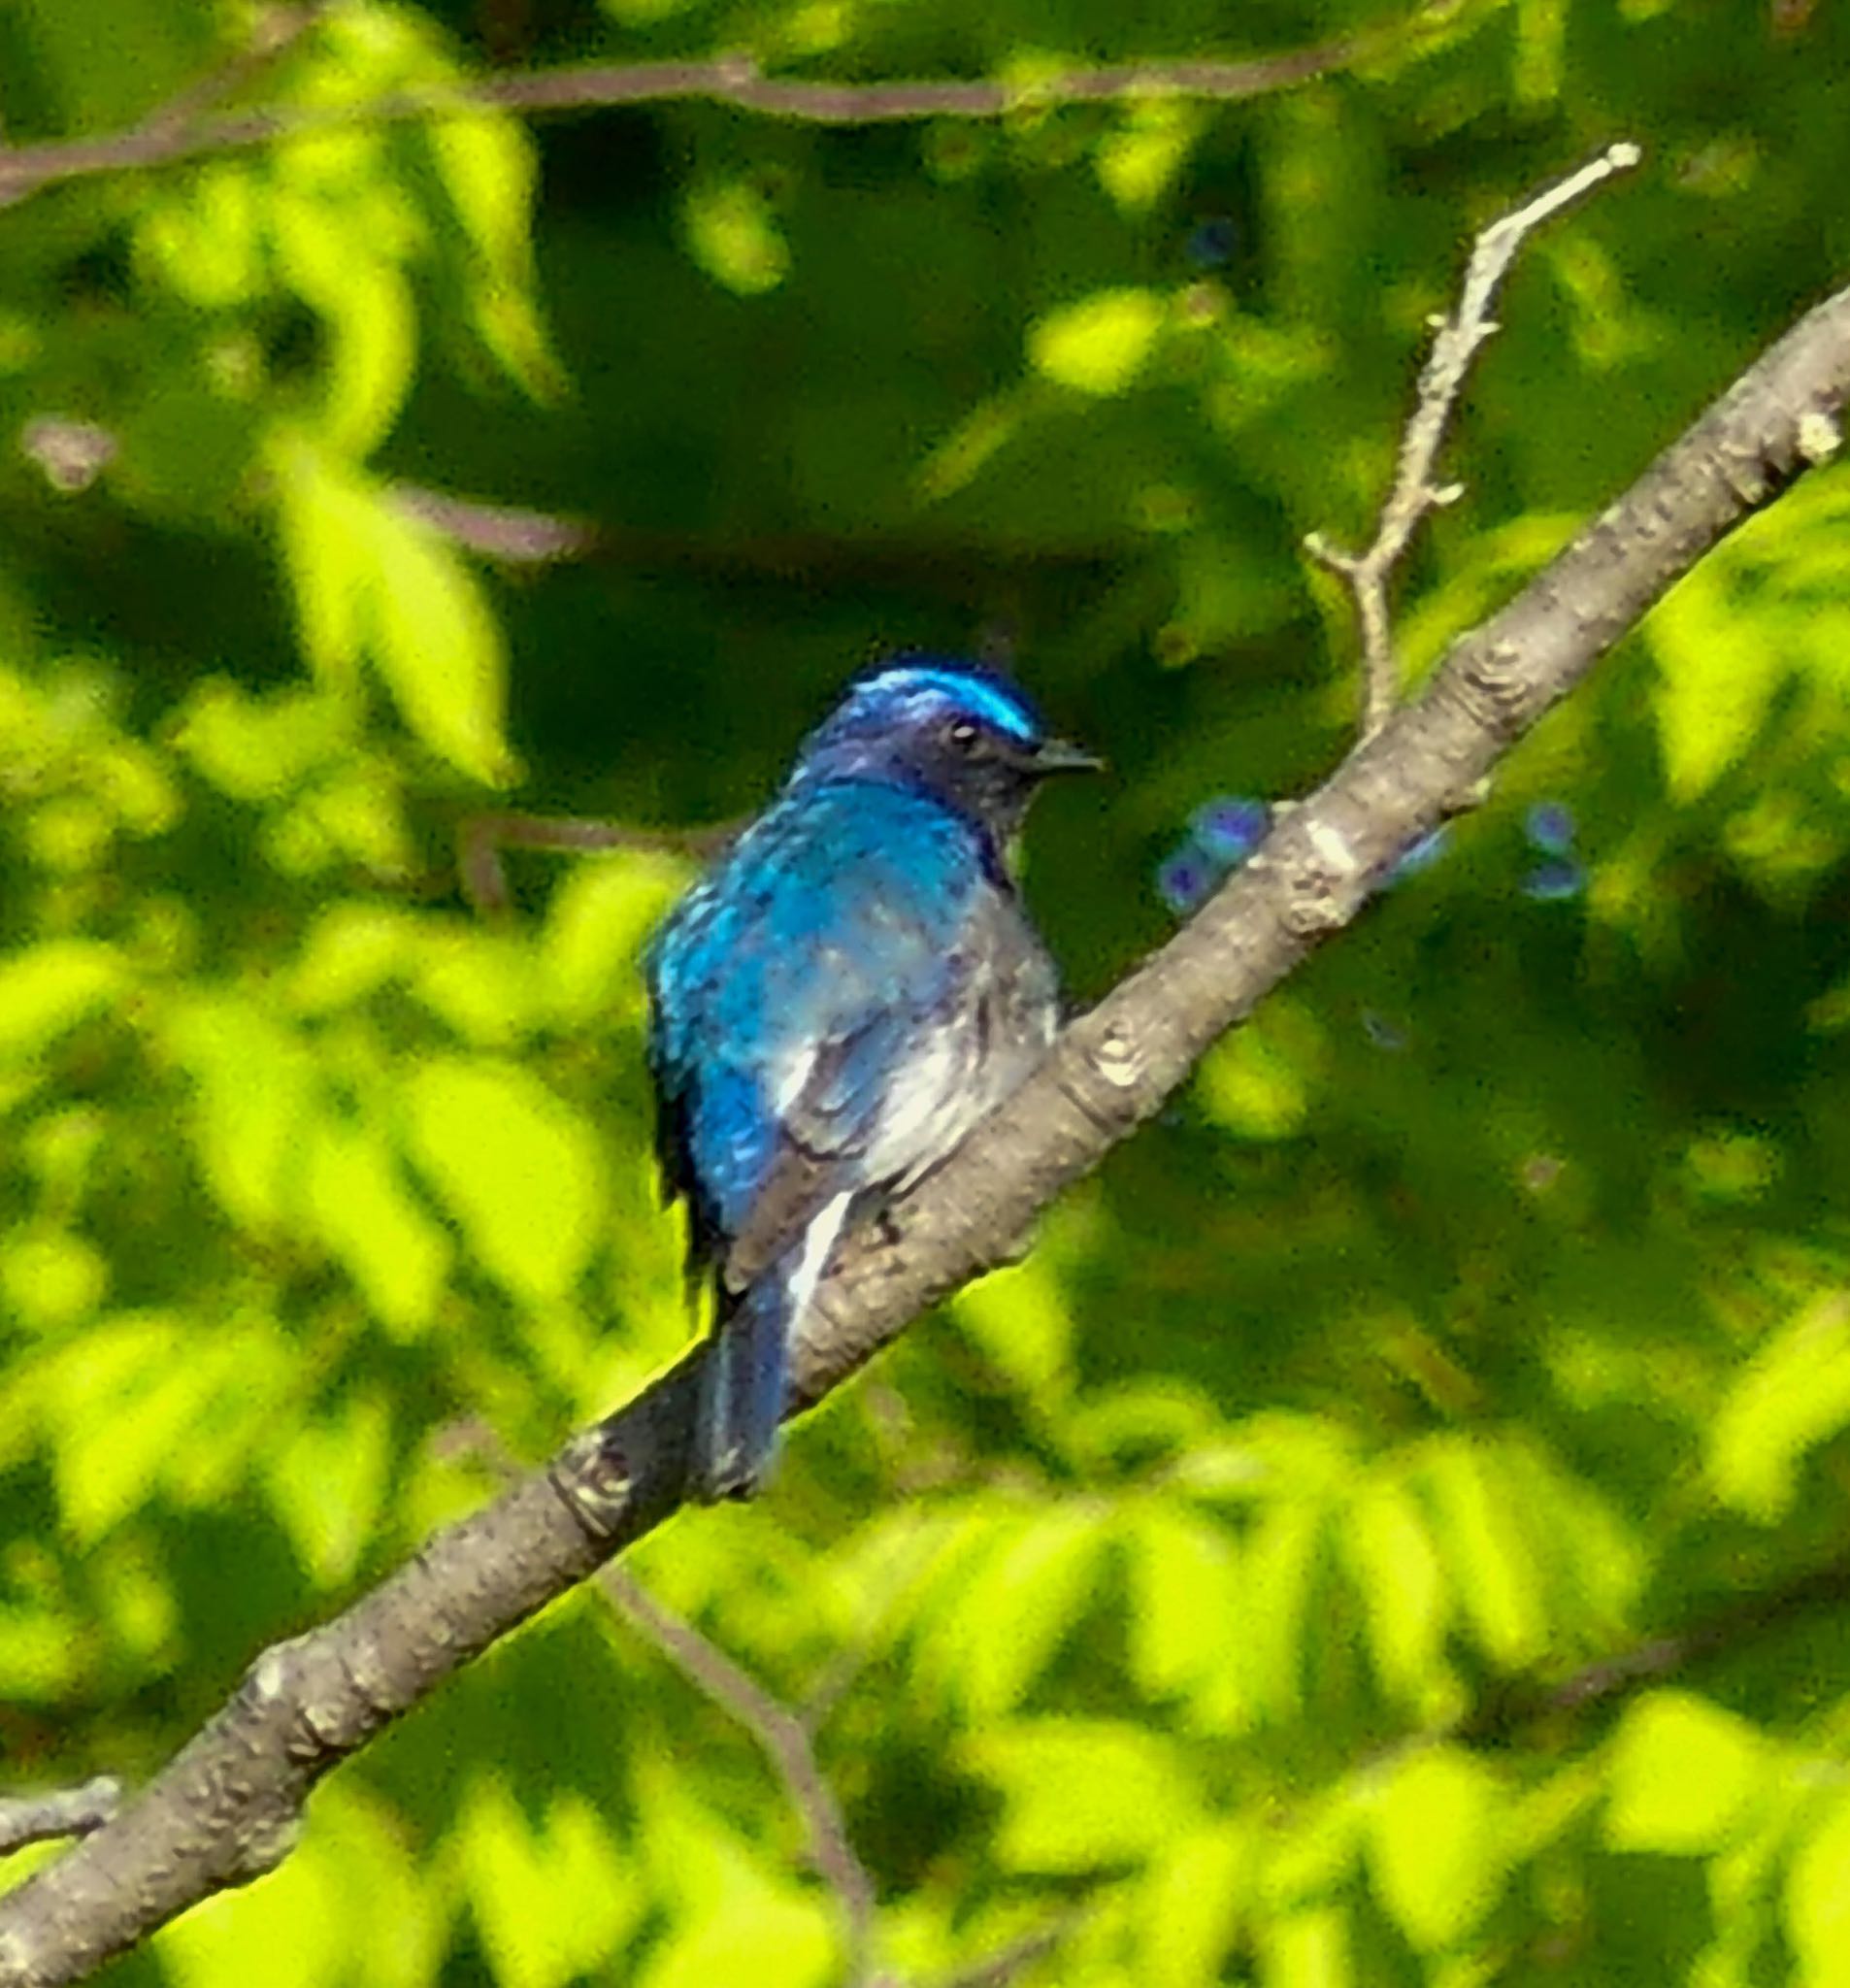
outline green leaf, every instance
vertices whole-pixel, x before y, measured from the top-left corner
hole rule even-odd
[[[1074,1873],[1133,1863],[1188,1837],[1201,1821],[1201,1799],[1184,1755],[1166,1740],[1140,1726],[1110,1721],[1051,1717],[1002,1724],[975,1737],[965,1750],[970,1769],[996,1788],[1006,1804],[995,1854],[1007,1870],[1042,1874]]]
[[[1155,205],[1185,164],[1207,124],[1205,107],[1181,98],[1155,98],[1121,106],[1119,126],[1100,139],[1095,154],[1095,169],[1102,185],[1121,211],[1140,215]]]
[[[1346,1988],[1352,1978],[1346,1911],[1338,1905],[1321,1905],[1296,1911],[1261,1927],[1259,1938],[1260,1979],[1265,1988]]]
[[[567,1792],[551,1801],[543,1829],[533,1830],[504,1783],[484,1770],[470,1788],[451,1846],[481,1941],[501,1988],[562,1988],[566,1982],[602,1972],[644,1907],[632,1862],[618,1855],[604,1822],[583,1797]]]
[[[603,1156],[597,1140],[583,1120],[524,1068],[485,1057],[436,1057],[412,1073],[404,1092],[410,1148],[418,1167],[458,1221],[482,1267],[517,1298],[542,1304],[569,1298],[602,1239],[605,1200]]]
[[[1339,1543],[1366,1609],[1371,1657],[1383,1690],[1418,1707],[1450,1680],[1443,1650],[1454,1607],[1438,1553],[1418,1502],[1401,1481],[1374,1476],[1357,1488],[1339,1535]]]
[[[354,1574],[373,1538],[385,1499],[391,1471],[391,1406],[384,1396],[373,1391],[350,1399],[292,1433],[276,1452],[269,1475],[270,1500],[314,1583],[324,1588],[340,1586]]]
[[[1241,1696],[1229,1674],[1240,1673],[1245,1611],[1238,1541],[1232,1530],[1167,1504],[1150,1503],[1134,1508],[1126,1537],[1130,1574],[1130,1653],[1132,1673],[1141,1690],[1154,1699],[1185,1695],[1216,1679],[1215,1703],[1225,1710]]]
[[[1108,1531],[1098,1508],[1075,1501],[1033,1511],[1015,1524],[993,1527],[990,1548],[970,1574],[921,1653],[922,1668],[933,1673],[975,1721],[990,1718],[1015,1707],[1046,1669],[1095,1593],[1097,1569],[1108,1545]]]
[[[506,655],[500,627],[460,553],[429,524],[384,502],[377,508],[373,532],[377,573],[372,604],[377,663],[413,733],[454,765],[487,784],[503,784],[514,776],[515,763],[504,737]]]
[[[1770,1524],[1786,1514],[1796,1494],[1799,1468],[1809,1451],[1850,1424],[1850,1314],[1840,1294],[1831,1292],[1769,1336],[1732,1385],[1707,1432],[1706,1470],[1721,1498],[1762,1522]]]
[[[733,179],[697,184],[685,197],[682,219],[689,251],[696,264],[724,287],[745,296],[761,295],[780,285],[791,267],[789,249],[771,206],[761,191],[746,179]]]
[[[576,863],[552,894],[540,945],[544,974],[550,991],[550,1012],[568,1027],[627,1012],[640,1018],[643,981],[637,967],[644,941],[674,899],[688,884],[690,874],[687,864],[662,855],[626,853]]]
[[[1305,1005],[1284,999],[1268,1004],[1261,1013],[1216,1044],[1198,1067],[1197,1092],[1206,1115],[1237,1136],[1258,1140],[1280,1140],[1301,1131],[1306,1120],[1326,1058],[1321,1029]]]
[[[1446,1560],[1452,1588],[1485,1656],[1503,1669],[1516,1669],[1537,1658],[1547,1645],[1547,1621],[1540,1595],[1536,1551],[1525,1532],[1521,1508],[1502,1469],[1495,1443],[1471,1436],[1432,1444],[1419,1476],[1435,1512],[1435,1533]]]
[[[1147,288],[1107,289],[1041,316],[1029,329],[1027,343],[1031,368],[1055,383],[1095,397],[1122,394],[1138,379],[1152,355],[1168,311],[1162,298]]]
[[[42,1054],[55,1039],[113,1004],[129,982],[125,962],[114,946],[93,940],[58,939],[32,945],[0,962],[0,1057],[30,1059]]]
[[[305,1173],[306,1210],[323,1243],[353,1276],[373,1311],[398,1338],[413,1338],[428,1324],[444,1288],[452,1251],[443,1232],[410,1192],[394,1150],[377,1127],[323,1119],[314,1125],[309,1143]]]
[[[1453,1947],[1472,1932],[1497,1900],[1505,1877],[1506,1858],[1500,1827],[1504,1797],[1494,1775],[1461,1747],[1437,1745],[1402,1758],[1371,1801],[1368,1847],[1372,1883],[1387,1912],[1417,1950],[1430,1954]]]
[[[273,451],[283,542],[306,653],[317,674],[336,687],[349,688],[361,655],[373,661],[413,731],[429,746],[472,777],[492,784],[512,779],[515,765],[504,737],[506,657],[501,631],[474,577],[455,548],[430,525],[392,501],[390,494],[298,435]]]
[[[1689,1855],[1716,1850],[1740,1828],[1767,1784],[1775,1757],[1763,1737],[1749,1723],[1692,1694],[1666,1690],[1651,1693],[1630,1706],[1611,1743],[1610,1793],[1605,1821],[1605,1839],[1615,1849]]]
[[[1252,1883],[1260,1850],[1254,1827],[1244,1821],[1213,1825],[1191,1833],[1153,1868],[1142,1892],[1141,1908],[1146,1917],[1140,1980],[1146,1988],[1192,1988],[1220,1979],[1230,1945],[1250,1909]]]
[[[1850,1799],[1838,1794],[1802,1840],[1789,1867],[1784,1893],[1784,1916],[1788,1937],[1800,1964],[1803,1988],[1850,1988]]]
[[[465,295],[476,333],[509,375],[537,400],[554,401],[562,391],[565,379],[548,343],[536,302],[531,227],[537,174],[535,144],[517,119],[508,115],[430,118],[420,128],[469,252]]]
[[[1699,798],[1751,747],[1792,668],[1791,652],[1768,620],[1741,613],[1730,596],[1730,579],[1721,561],[1709,561],[1685,576],[1646,620],[1643,629],[1658,661],[1654,704],[1667,781],[1672,798],[1685,805]]]

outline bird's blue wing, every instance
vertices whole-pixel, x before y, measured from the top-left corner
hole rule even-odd
[[[903,1081],[935,1021],[955,999],[963,924],[974,892],[986,888],[978,856],[964,827],[929,802],[883,785],[844,782],[788,792],[674,913],[650,953],[650,1060],[660,1103],[658,1136],[668,1183],[690,1200],[697,1268],[724,1258],[735,1286],[796,1242],[819,1206],[868,1184],[869,1144],[896,1081]]]

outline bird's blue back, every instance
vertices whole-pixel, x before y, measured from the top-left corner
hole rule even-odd
[[[964,962],[957,948],[975,897],[993,888],[981,831],[928,797],[875,779],[840,779],[792,787],[743,838],[720,872],[688,895],[658,938],[651,962],[657,1082],[680,1111],[674,1164],[689,1174],[701,1219],[728,1238],[743,1231],[777,1145],[786,1084],[823,1044],[850,1048],[824,1106],[833,1106],[842,1188],[867,1184],[858,1166],[885,1086],[916,1032],[931,1029],[945,1011]]]
[[[946,1155],[1031,1071],[1051,1037],[1057,997],[1052,966],[1021,909],[1003,850],[1041,778],[1087,762],[1044,734],[1019,695],[996,679],[921,660],[900,662],[857,683],[809,742],[779,798],[672,912],[649,950],[650,1063],[658,1097],[658,1141],[669,1186],[690,1205],[692,1270],[712,1276],[717,1301],[716,1334],[704,1367],[691,1481],[703,1497],[748,1493],[762,1480],[784,1404],[786,1350],[845,1221],[861,1198],[904,1187]]]

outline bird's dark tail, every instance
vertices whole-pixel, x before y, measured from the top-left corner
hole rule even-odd
[[[851,1196],[843,1192],[812,1215],[799,1242],[734,1297],[722,1291],[719,1315],[702,1372],[689,1478],[689,1491],[704,1502],[752,1497],[766,1482],[776,1445],[777,1431],[787,1406],[789,1350],[794,1333],[823,1273],[849,1208]]]
[[[690,1490],[704,1502],[752,1497],[767,1479],[786,1402],[788,1332],[794,1318],[789,1259],[766,1270],[743,1294],[723,1306],[703,1369],[690,1473]]]

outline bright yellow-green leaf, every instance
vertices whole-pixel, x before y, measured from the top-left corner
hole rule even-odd
[[[1166,315],[1166,303],[1152,290],[1128,287],[1102,291],[1042,315],[1028,331],[1028,356],[1033,369],[1059,385],[1100,397],[1120,394],[1134,382],[1151,357]]]
[[[1214,1702],[1224,1708],[1237,1700],[1236,1682],[1242,1672],[1247,1609],[1241,1588],[1239,1548],[1232,1529],[1167,1503],[1154,1503],[1136,1508],[1125,1543],[1129,1559],[1129,1640],[1132,1673],[1143,1693],[1159,1698],[1188,1693],[1211,1677],[1219,1680]]]
[[[361,475],[298,435],[273,450],[284,548],[306,652],[315,672],[336,686],[347,687],[362,654],[374,662],[412,729],[426,745],[465,772],[489,784],[507,780],[514,768],[503,732],[506,665],[502,635],[477,581],[453,546]]]
[[[67,1530],[82,1542],[95,1541],[144,1501],[171,1455],[181,1450],[218,1379],[217,1363],[188,1342],[186,1328],[172,1315],[150,1312],[124,1315],[92,1324],[43,1371],[46,1420],[53,1432],[58,1501]]]
[[[204,995],[178,1008],[163,1035],[168,1053],[191,1079],[193,1092],[192,1134],[211,1187],[223,1208],[241,1225],[263,1232],[282,1229],[293,1211],[293,1195],[300,1181],[303,1133],[319,1100],[319,1084],[313,1051],[299,1034],[271,1018],[258,1005],[231,996]]]
[[[640,1016],[642,1001],[641,951],[646,937],[691,877],[687,864],[663,856],[628,853],[573,864],[552,895],[540,944],[543,971],[549,985],[551,1013],[566,1024],[578,1024],[625,1012]]]
[[[1472,1931],[1499,1897],[1507,1864],[1499,1823],[1504,1800],[1494,1774],[1461,1747],[1439,1744],[1402,1758],[1370,1803],[1369,1861],[1373,1886],[1386,1910],[1414,1947],[1429,1954],[1453,1946]]]
[[[996,1530],[992,1549],[972,1572],[930,1639],[928,1664],[974,1719],[988,1719],[1016,1706],[1051,1661],[1095,1592],[1097,1570],[1109,1542],[1102,1511],[1076,1501],[1036,1509],[1012,1527]]]
[[[466,1041],[490,1048],[513,1044],[539,1020],[545,993],[541,963],[524,936],[453,924],[426,932],[415,956],[413,986],[417,998]]]
[[[748,1982],[768,1988],[828,1988],[840,1979],[840,1944],[836,1929],[837,1907],[822,1899],[756,1888],[742,1897],[731,1897],[713,1910],[678,1925],[653,1950],[635,1978],[636,1988],[709,1988],[719,1982]]]
[[[1706,1465],[1709,1477],[1720,1497],[1764,1523],[1773,1523],[1789,1509],[1796,1491],[1799,1466],[1809,1451],[1850,1423],[1850,1309],[1834,1291],[1772,1333],[1732,1385],[1708,1430]]]
[[[428,1323],[444,1288],[452,1251],[444,1232],[411,1193],[394,1151],[377,1127],[326,1118],[314,1123],[309,1142],[305,1170],[306,1210],[326,1248],[349,1271],[377,1316],[401,1339],[414,1336]]]
[[[607,1825],[583,1797],[567,1792],[553,1799],[542,1828],[535,1831],[504,1783],[484,1773],[473,1783],[454,1842],[471,1909],[500,1988],[562,1988],[567,1981],[602,1975],[644,1908],[632,1860],[618,1854]]]
[[[320,315],[326,327],[326,388],[321,416],[321,436],[337,452],[353,457],[367,456],[391,429],[413,377],[416,354],[415,314],[408,279],[373,228],[355,226],[360,217],[350,204],[298,192],[286,179],[275,186],[266,209],[279,267],[285,282]]]
[[[1260,1979],[1264,1988],[1346,1988],[1352,1978],[1346,1912],[1338,1905],[1319,1905],[1300,1910],[1262,1926],[1259,1935]]]
[[[0,961],[0,1057],[35,1057],[55,1038],[112,1004],[129,981],[125,964],[116,948],[97,940],[50,940]]]
[[[1479,1438],[1463,1438],[1431,1446],[1422,1474],[1435,1512],[1435,1536],[1446,1562],[1452,1588],[1485,1656],[1503,1668],[1516,1668],[1537,1656],[1546,1645],[1547,1632],[1535,1548],[1526,1533],[1518,1500],[1501,1471],[1495,1446]]]
[[[734,179],[697,184],[686,196],[683,207],[683,224],[690,254],[697,265],[725,287],[744,296],[763,294],[780,284],[789,271],[790,252],[770,204],[761,191],[747,180]]]
[[[1377,1676],[1386,1691],[1419,1707],[1445,1679],[1444,1645],[1453,1608],[1439,1558],[1424,1514],[1404,1483],[1379,1475],[1358,1487],[1338,1540],[1367,1612],[1370,1652]]]
[[[501,784],[512,779],[515,766],[504,736],[506,659],[501,629],[460,553],[429,524],[384,502],[376,509],[373,530],[378,568],[372,605],[378,665],[409,724],[421,740],[460,769],[488,784]]]
[[[966,1755],[973,1771],[1000,1790],[1006,1805],[996,1845],[997,1859],[1008,1870],[1048,1874],[1073,1873],[1134,1862],[1184,1839],[1201,1821],[1201,1798],[1183,1751],[1143,1726],[1101,1720],[1050,1717],[997,1725],[972,1738]]]
[[[518,1298],[542,1302],[565,1299],[581,1276],[601,1237],[605,1203],[603,1156],[598,1142],[583,1120],[525,1068],[488,1058],[437,1057],[411,1073],[405,1092],[411,1148],[420,1169],[456,1218],[484,1269]]]
[[[398,908],[365,900],[348,900],[329,904],[316,915],[303,941],[289,986],[290,1003],[299,1012],[314,1016],[359,1003],[392,979],[415,950],[419,930],[416,919]]]
[[[1742,1824],[1774,1761],[1767,1741],[1748,1722],[1691,1693],[1666,1690],[1649,1693],[1630,1706],[1612,1741],[1609,1801],[1605,1823],[1606,1839],[1617,1849],[1687,1855],[1715,1850]]]
[[[314,1581],[324,1588],[342,1585],[354,1574],[377,1526],[388,1485],[391,1460],[391,1408],[385,1396],[369,1392],[345,1401],[333,1411],[296,1430],[277,1448],[270,1473],[271,1503]]]
[[[1193,1988],[1221,1979],[1228,1949],[1250,1905],[1250,1893],[1259,1848],[1254,1828],[1247,1822],[1215,1825],[1192,1832],[1153,1869],[1141,1895],[1147,1918],[1140,1978],[1145,1988]]]
[[[1042,1254],[966,1286],[953,1301],[952,1313],[958,1324],[993,1367],[1026,1394],[1045,1405],[1062,1401],[1070,1388],[1074,1324],[1058,1274]]]
[[[1672,797],[1685,804],[1699,797],[1749,749],[1792,666],[1792,657],[1772,621],[1742,613],[1730,596],[1730,579],[1724,563],[1704,562],[1684,577],[1642,625],[1658,660],[1655,705],[1667,780]]]
[[[1800,1962],[1802,1988],[1846,1988],[1850,1981],[1850,1798],[1840,1794],[1811,1830],[1793,1858],[1787,1875],[1784,1898],[1785,1924],[1790,1941]]]
[[[1186,161],[1206,125],[1205,107],[1181,98],[1151,98],[1123,105],[1118,126],[1099,141],[1094,163],[1101,183],[1119,208],[1130,214],[1145,214],[1163,194]]]
[[[30,1328],[42,1331],[65,1328],[95,1311],[107,1294],[110,1278],[109,1262],[84,1237],[58,1228],[28,1228],[0,1241],[0,1316],[8,1311]]]
[[[433,118],[421,126],[446,195],[473,252],[465,296],[479,336],[510,376],[537,399],[554,399],[563,385],[559,365],[548,345],[535,299],[530,223],[537,173],[533,141],[517,119],[505,114]]]
[[[1216,1044],[1199,1065],[1197,1090],[1204,1110],[1218,1124],[1239,1137],[1264,1140],[1287,1138],[1303,1128],[1326,1058],[1321,1028],[1305,1007],[1285,1000],[1270,1004],[1259,1015]]]
[[[316,450],[300,440],[274,452],[280,526],[303,648],[314,672],[325,682],[342,690],[351,686],[368,635],[371,597],[377,574],[372,527],[377,502],[350,478],[334,474]],[[195,716],[224,719],[223,701]]]

